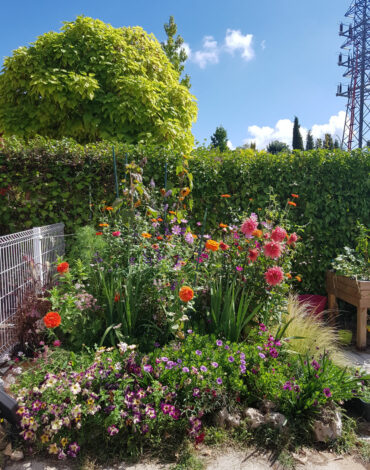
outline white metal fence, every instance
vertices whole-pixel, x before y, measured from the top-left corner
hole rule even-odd
[[[65,247],[64,238],[64,224],[60,223],[53,225],[38,227],[25,231],[0,237],[0,353],[7,351],[15,342],[15,316],[17,307],[22,300],[24,293],[35,285],[35,279],[42,286],[48,285],[55,270],[53,264],[59,256],[63,255]]]

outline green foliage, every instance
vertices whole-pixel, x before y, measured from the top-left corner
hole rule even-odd
[[[283,142],[281,142],[276,140],[271,142],[270,142],[266,149],[268,153],[273,154],[277,154],[281,152],[287,152],[290,150],[289,149],[288,145]]]
[[[164,25],[164,29],[166,33],[167,37],[166,42],[162,42],[161,45],[167,57],[173,66],[176,71],[181,75],[184,69],[184,63],[188,58],[185,50],[182,46],[184,43],[184,39],[179,35],[175,38],[177,31],[177,26],[172,15],[171,17],[170,15],[169,22]],[[181,79],[180,83],[190,89],[190,78],[187,74],[183,79]]]
[[[206,207],[208,211],[206,229],[230,219],[230,213],[257,212],[268,205],[270,190],[277,195],[279,204],[284,207],[288,199],[292,200],[291,193],[299,194],[299,198],[294,200],[297,206],[289,206],[288,220],[293,226],[300,225],[305,227],[303,240],[291,273],[301,275],[302,279],[299,289],[312,293],[324,293],[324,275],[335,257],[343,251],[344,246],[356,247],[356,220],[368,226],[368,215],[370,158],[368,150],[356,150],[350,153],[339,150],[332,151],[318,150],[275,155],[244,149],[220,153],[215,149],[197,148],[187,160],[155,147],[115,144],[116,149],[119,181],[125,178],[124,161],[127,153],[129,162],[145,162],[144,180],[148,183],[152,178],[160,187],[164,188],[166,160],[168,171],[167,190],[179,186],[176,170],[186,160],[189,164],[188,171],[195,175],[192,193],[194,203],[193,218],[202,222]],[[115,198],[111,143],[101,142],[83,147],[71,140],[65,139],[60,141],[37,138],[28,143],[16,138],[5,138],[0,153],[0,233],[10,233],[36,226],[59,222],[66,223],[66,234],[75,233],[76,227],[101,220],[101,212],[96,209],[103,200],[110,205]],[[231,198],[221,198],[220,194],[230,194]]]
[[[314,141],[311,130],[309,130],[307,134],[306,143],[306,150],[313,150],[314,148]]]
[[[300,132],[300,127],[299,122],[297,117],[296,116],[294,120],[293,135],[292,146],[293,150],[304,150],[303,141],[302,136]]]
[[[227,142],[228,138],[227,137],[227,132],[222,126],[218,126],[220,127],[217,127],[215,132],[211,137],[211,144],[212,148],[218,148],[220,152],[224,152],[228,149]]]
[[[66,22],[59,33],[53,32],[45,33],[28,47],[21,47],[5,59],[3,70],[0,76],[0,129],[7,135],[15,135],[29,138],[37,134],[54,138],[71,137],[81,142],[91,142],[112,138],[131,143],[145,142],[158,144],[174,149],[191,150],[193,143],[191,127],[196,118],[197,108],[193,97],[185,86],[179,84],[179,73],[170,63],[156,39],[139,27],[115,28],[98,20],[80,16],[73,22]]]

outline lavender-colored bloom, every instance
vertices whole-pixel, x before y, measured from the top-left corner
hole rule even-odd
[[[168,190],[165,194],[164,197],[170,197],[172,194],[172,190]]]
[[[221,379],[220,377],[216,379],[217,384],[221,385],[223,381],[222,382],[222,377]]]
[[[198,226],[202,226],[202,223],[198,221],[199,222],[196,222],[197,227]]]
[[[181,233],[181,227],[178,225],[174,225],[172,228],[172,233],[175,235],[180,235]]]
[[[217,346],[222,346],[223,344],[222,340],[217,340],[216,343]]]
[[[134,264],[135,262],[135,257],[130,257],[129,260],[130,264]]]
[[[258,349],[261,351],[263,348],[261,346],[257,346],[257,350]]]
[[[283,388],[284,390],[288,390],[291,391],[292,389],[292,385],[290,381],[288,381],[284,384]]]
[[[187,232],[184,237],[186,242],[189,244],[193,244],[194,242],[194,238],[192,234],[190,233],[192,232]]]
[[[246,366],[242,364],[240,367],[241,372],[244,374],[246,371]]]
[[[202,372],[206,372],[207,371],[207,367],[203,365],[201,367],[200,365],[200,369]]]
[[[165,357],[161,357],[161,361],[163,362],[167,362],[168,360],[168,358],[164,356]]]
[[[225,350],[229,350],[230,348],[230,346],[226,344],[225,346]]]
[[[187,367],[183,367],[182,370],[184,373],[189,373],[189,368]]]
[[[187,331],[188,334],[192,334],[193,332],[194,331],[190,329],[188,330]]]
[[[266,356],[264,355],[266,354],[260,353],[259,354],[260,358],[265,359]]]
[[[228,359],[229,362],[232,363],[235,361],[234,357],[233,356],[229,356]]]
[[[153,178],[151,179],[149,184],[151,188],[155,188],[156,184],[155,186],[155,182]]]
[[[181,364],[182,363],[182,359],[180,358],[178,358],[177,361],[178,364]]]
[[[212,367],[217,368],[218,367],[218,363],[216,362],[211,362]]]
[[[153,367],[149,364],[146,365],[145,364],[143,368],[145,372],[151,373],[153,371]]]
[[[202,355],[202,351],[198,350],[195,351],[195,352],[198,356]]]

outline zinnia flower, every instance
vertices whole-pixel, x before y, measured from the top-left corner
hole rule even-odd
[[[144,232],[141,234],[143,238],[147,238],[147,239],[152,237],[152,235],[146,232]]]
[[[63,274],[69,271],[69,263],[67,262],[61,262],[57,267],[57,271],[59,274]]]
[[[281,255],[281,246],[277,243],[273,241],[268,243],[264,246],[264,252],[266,256],[272,258],[272,259],[276,259],[280,257]]]
[[[297,204],[292,201],[288,201],[288,205],[294,206],[295,208],[296,205]]]
[[[106,223],[100,223],[99,226],[102,227],[107,227],[110,225]]]
[[[295,232],[291,234],[288,239],[287,242],[288,245],[292,245],[293,244],[297,241],[298,237],[296,233]]]
[[[246,236],[252,236],[253,232],[257,229],[258,225],[258,223],[255,218],[250,217],[244,221],[241,227],[241,229],[242,233]]]
[[[114,231],[116,232],[112,232],[112,235],[115,237],[119,237],[121,234],[121,232],[119,231]]]
[[[50,311],[52,312],[48,312],[43,318],[44,323],[47,328],[53,328],[58,327],[61,323],[61,317],[58,312],[54,312]]]
[[[229,245],[225,244],[224,242],[220,242],[219,246],[221,250],[225,251],[229,249]]]
[[[287,232],[283,228],[278,226],[272,231],[271,235],[271,239],[275,241],[276,242],[281,242],[286,238]]]
[[[104,210],[109,211],[113,211],[113,207],[109,206],[108,206],[104,208],[106,209]]]
[[[265,273],[264,275],[267,283],[272,286],[280,284],[283,281],[284,273],[280,266],[270,267]]]
[[[249,251],[249,255],[248,257],[249,259],[252,263],[256,261],[258,257],[258,253],[259,254],[257,249],[250,249]]]
[[[219,243],[215,241],[210,239],[209,241],[208,239],[205,245],[205,248],[210,250],[213,251],[217,251],[219,248]]]
[[[226,228],[229,226],[223,223],[220,223],[219,226],[221,228]]]
[[[229,198],[232,196],[228,194],[222,194],[221,197],[224,198]]]
[[[103,232],[96,232],[97,237],[98,236],[103,235]]]
[[[180,288],[179,292],[179,296],[182,301],[187,302],[188,302],[193,299],[194,296],[194,292],[192,288],[188,286],[184,286]]]

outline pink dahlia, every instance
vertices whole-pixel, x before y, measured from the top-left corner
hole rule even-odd
[[[281,245],[273,241],[271,241],[264,246],[264,252],[266,256],[272,258],[272,259],[276,259],[280,257],[281,256],[281,252],[282,250]]]
[[[284,277],[284,273],[281,267],[276,266],[268,269],[264,274],[266,282],[270,285],[273,286],[277,285],[281,283]]]
[[[287,242],[288,245],[291,245],[297,241],[298,237],[296,233],[295,232],[291,234],[288,239]]]
[[[271,239],[275,241],[276,242],[282,242],[285,238],[287,234],[287,232],[282,227],[278,226],[272,231],[271,235]]]
[[[258,225],[258,223],[255,218],[250,217],[244,221],[241,227],[241,230],[243,234],[247,236],[247,237],[252,236],[253,232],[257,229]]]

